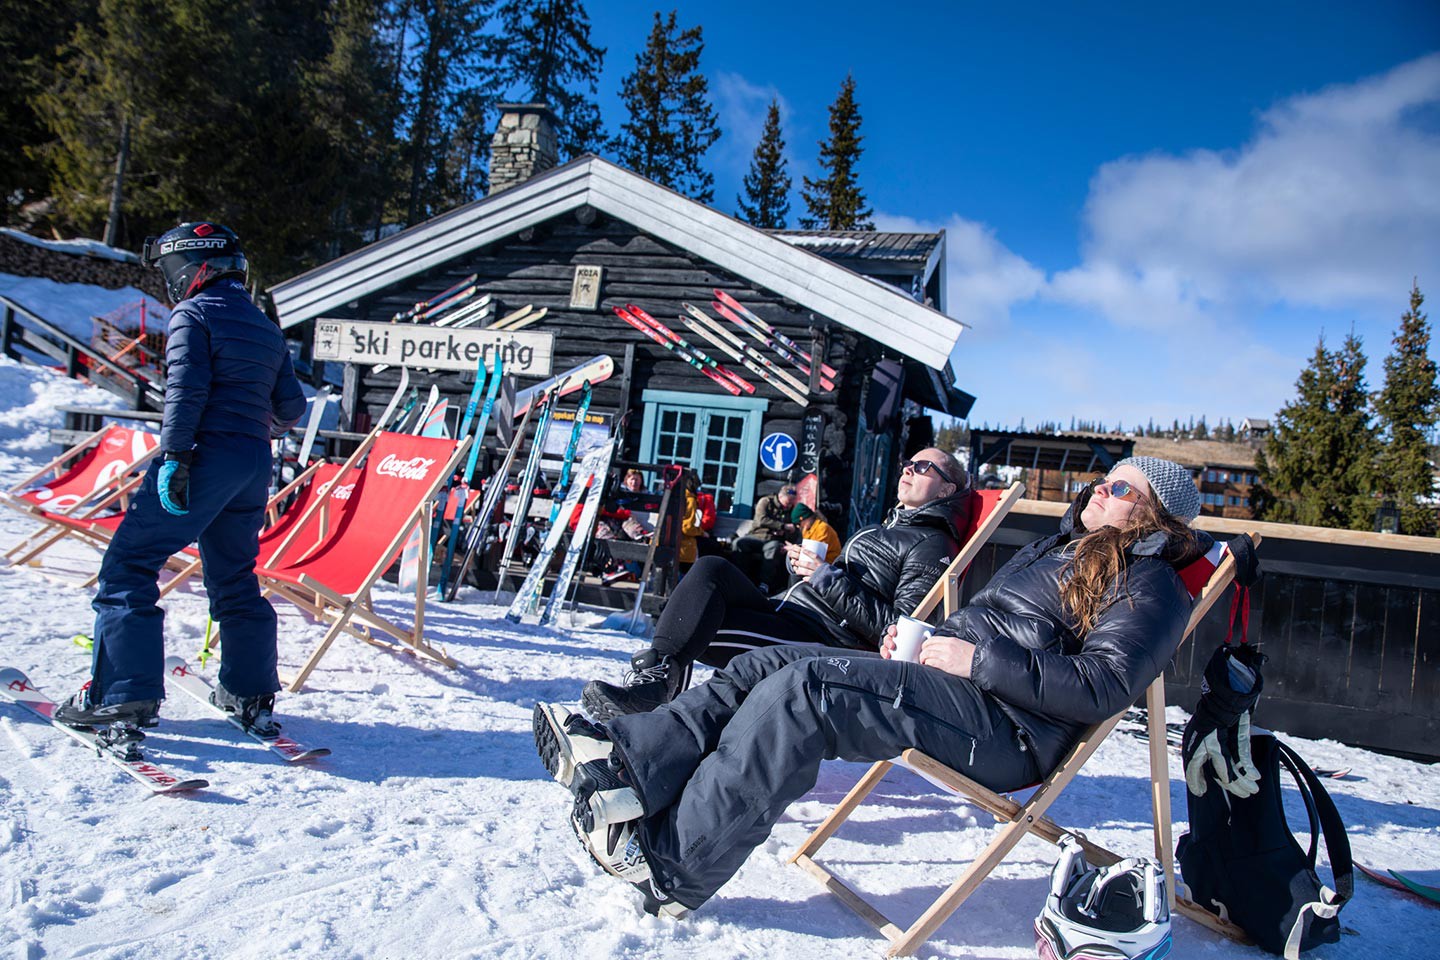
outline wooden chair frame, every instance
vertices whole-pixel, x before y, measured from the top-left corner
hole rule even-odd
[[[377,646],[416,653],[455,669],[459,662],[423,640],[425,600],[428,590],[429,538],[422,535],[415,608],[411,628],[404,628],[375,612],[371,595],[373,587],[417,525],[426,532],[441,486],[449,479],[474,438],[468,437],[456,444],[449,458],[424,491],[386,548],[377,555],[357,590],[349,594],[342,594],[307,574],[298,575],[297,582],[278,579],[257,567],[264,593],[279,596],[330,625],[320,643],[285,688],[297,692],[342,631]],[[321,503],[329,497],[318,497],[265,565],[273,568],[292,543],[313,509],[322,508],[321,523],[327,522]],[[311,544],[286,564],[301,562],[323,542],[323,537]],[[378,435],[376,430],[346,464],[355,463]],[[396,639],[398,644],[378,639],[371,631],[375,629]],[[334,482],[339,483],[346,473],[342,468]]]
[[[148,452],[126,463],[124,470],[111,481],[98,487],[89,494],[70,506],[59,510],[48,510],[41,504],[33,503],[20,497],[23,492],[52,472],[58,480],[65,472],[68,465],[82,456],[92,444],[98,443],[112,428],[113,424],[89,434],[31,474],[0,493],[0,502],[41,522],[43,526],[5,551],[3,556],[13,567],[28,563],[51,546],[68,536],[76,534],[84,538],[86,533],[94,531],[82,524],[70,524],[59,518],[86,520],[93,519],[106,509],[119,505],[123,509],[129,494],[138,485],[140,477],[132,476],[135,471],[161,452],[158,440]]]
[[[1062,828],[1044,814],[1124,716],[1123,711],[1087,730],[1058,766],[1023,803],[989,789],[915,749],[905,750],[897,760],[876,762],[795,853],[790,861],[805,869],[852,911],[871,924],[890,941],[886,956],[911,956],[979,886],[1027,833],[1058,844],[1066,832],[1078,837],[1091,864],[1106,865],[1120,861],[1121,856]],[[868,903],[861,894],[816,860],[813,856],[898,762],[927,779],[990,812],[1003,826],[985,849],[956,880],[907,928],[902,928]],[[1249,942],[1242,931],[1195,903],[1177,896],[1171,835],[1170,780],[1166,741],[1164,677],[1162,672],[1147,689],[1148,727],[1154,854],[1163,866],[1170,909],[1236,941]],[[1234,558],[1227,552],[1195,601],[1182,640],[1187,639],[1234,578]],[[951,586],[938,584],[946,593],[947,616],[951,610]],[[1261,537],[1257,532],[1249,534],[1258,547]]]

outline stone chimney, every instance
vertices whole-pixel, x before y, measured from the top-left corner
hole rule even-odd
[[[546,104],[499,104],[500,117],[497,129],[492,139],[489,195],[495,195],[555,166],[558,153],[556,132],[557,118]]]

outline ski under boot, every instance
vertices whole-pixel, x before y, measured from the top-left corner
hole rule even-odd
[[[233,694],[217,683],[209,696],[212,704],[227,712],[237,716],[246,729],[262,737],[273,737],[279,735],[282,726],[274,720],[273,711],[275,698],[273,693],[242,697]]]

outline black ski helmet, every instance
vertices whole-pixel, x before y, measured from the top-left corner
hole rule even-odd
[[[145,238],[141,262],[148,266],[157,266],[162,272],[171,305],[176,304],[197,293],[212,282],[225,277],[236,277],[244,283],[248,277],[248,264],[235,232],[225,226],[204,221],[182,223],[158,237]]]

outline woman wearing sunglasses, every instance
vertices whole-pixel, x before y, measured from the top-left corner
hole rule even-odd
[[[850,538],[833,564],[825,563],[795,543],[786,547],[787,562],[798,581],[785,592],[769,598],[738,568],[721,556],[701,557],[684,576],[661,613],[651,646],[633,656],[623,684],[592,681],[581,692],[586,711],[599,720],[650,710],[669,701],[688,685],[691,663],[723,666],[740,653],[775,644],[815,644],[877,652],[882,632],[903,613],[912,612],[958,551],[969,517],[969,477],[951,454],[929,447],[901,464],[896,505],[884,523],[865,528]]]
[[[1023,547],[966,606],[947,619],[923,645],[918,662],[895,661],[892,629],[881,638],[879,654],[810,646],[774,646],[737,657],[708,681],[653,712],[616,718],[601,727],[542,703],[536,710],[536,745],[551,774],[572,789],[571,824],[602,868],[635,884],[652,913],[678,915],[703,904],[736,872],[790,804],[814,787],[822,759],[867,762],[891,758],[914,746],[993,790],[1008,791],[1036,782],[1053,769],[1084,728],[1125,708],[1162,671],[1180,640],[1192,603],[1176,571],[1204,552],[1211,540],[1188,529],[1201,503],[1188,469],[1167,460],[1133,456],[1077,498],[1057,533]]]

